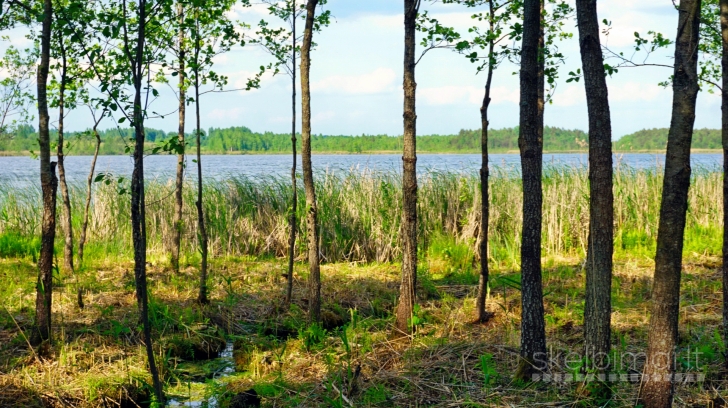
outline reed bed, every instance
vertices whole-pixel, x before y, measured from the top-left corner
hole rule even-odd
[[[316,180],[323,259],[327,262],[395,262],[401,254],[399,235],[401,220],[401,177],[395,172],[352,171],[321,174]],[[224,179],[207,181],[203,188],[211,255],[222,256],[284,257],[288,246],[288,216],[291,206],[292,190],[287,177],[250,178],[241,176],[231,176]],[[419,177],[419,234],[423,252],[433,245],[459,247],[474,261],[480,224],[479,179],[477,173],[429,172]],[[583,167],[547,166],[544,171],[543,255],[583,256],[587,247],[589,214],[587,170]],[[652,256],[655,249],[663,175],[662,169],[634,169],[620,164],[615,173],[615,250],[617,255]],[[514,266],[518,264],[522,221],[522,184],[516,172],[501,168],[491,172],[489,258],[494,262]],[[118,193],[125,186],[115,183],[94,185],[87,252],[110,257],[131,257],[130,199],[128,195]],[[702,255],[720,254],[722,217],[722,175],[718,168],[694,170],[685,240],[685,251]],[[20,186],[0,185],[0,236],[11,234],[32,243],[40,233],[40,192],[38,186]],[[165,256],[173,228],[173,181],[152,180],[147,182],[146,193],[149,252],[160,260]],[[196,188],[190,180],[184,191],[183,246],[189,262],[196,260]],[[85,191],[81,184],[70,187],[75,234],[79,232]],[[299,235],[296,254],[305,257],[306,229],[303,224],[306,206],[301,190],[298,205]]]

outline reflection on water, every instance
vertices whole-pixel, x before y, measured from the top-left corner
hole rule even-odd
[[[195,383],[195,385],[199,385],[203,387],[195,387],[195,392],[190,391],[188,395],[175,398],[170,398],[167,403],[167,407],[197,407],[214,408],[218,407],[218,401],[215,395],[207,395],[206,390],[210,388],[203,386],[203,383]],[[213,382],[225,377],[231,375],[235,372],[233,357],[233,342],[228,342],[225,348],[215,360],[222,368],[213,375]],[[189,389],[192,390],[191,382]]]

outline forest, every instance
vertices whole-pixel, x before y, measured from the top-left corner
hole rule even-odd
[[[314,135],[320,85],[312,84],[312,72],[323,68],[315,53],[328,46],[323,36],[347,5],[334,0],[0,0],[0,23],[5,55],[0,61],[0,291],[0,407],[616,407],[728,407],[728,0],[678,0],[661,5],[656,13],[673,15],[673,36],[655,31],[627,33],[633,54],[613,50],[608,40],[620,29],[597,12],[616,5],[612,0],[442,0],[438,6],[466,12],[473,27],[463,31],[439,21],[435,2],[398,1],[397,30],[402,41],[401,132],[397,135]],[[470,62],[481,83],[480,128],[451,135],[419,134],[418,63],[448,51]],[[669,129],[645,129],[615,140],[613,114],[621,99],[609,97],[614,77],[657,65],[669,72],[661,86],[672,94]],[[202,105],[227,92],[267,92],[266,82],[277,75],[289,80],[290,133],[256,133],[246,126],[218,127],[202,114]],[[587,131],[544,125],[559,83],[579,86],[586,98]],[[212,154],[276,153],[290,161],[290,172],[274,173],[262,164],[258,175],[203,171]],[[321,171],[317,164],[324,153],[394,153],[403,155],[397,170]],[[492,129],[499,84],[498,70],[518,80],[518,127]],[[222,58],[251,47],[270,58],[234,82],[216,69]],[[476,153],[479,168],[456,172],[423,169],[420,153]],[[717,92],[722,104],[721,130],[695,129],[700,92]],[[619,152],[662,154],[665,162],[644,168],[620,161]],[[544,161],[544,152],[586,152],[588,164],[566,165]],[[168,178],[150,177],[150,155],[170,155]],[[111,155],[124,155],[133,166],[128,174],[111,172],[100,164]],[[723,166],[692,166],[692,150],[712,150]],[[580,68],[567,72],[564,41],[574,38]],[[513,153],[520,168],[516,172],[489,159],[493,153]],[[176,131],[155,130],[151,125],[162,113],[179,123]],[[239,21],[235,10],[263,11],[263,21]],[[81,111],[93,125],[81,132],[69,117]],[[73,167],[67,158],[88,157],[88,168]],[[660,50],[671,55],[665,64],[649,59]],[[19,49],[21,36],[33,46]]]
[[[201,149],[204,154],[241,154],[245,153],[280,154],[289,153],[291,134],[257,133],[243,126],[231,128],[211,128],[201,135]],[[316,147],[315,153],[347,153],[351,154],[374,153],[393,153],[402,149],[402,136],[378,135],[347,136],[343,135],[312,135],[312,142]],[[426,153],[478,153],[480,149],[480,130],[463,130],[456,135],[417,135],[418,151]],[[646,129],[622,137],[614,142],[614,152],[664,152],[667,142],[668,129]],[[578,130],[570,130],[544,126],[544,152],[588,152],[588,135]],[[15,155],[37,151],[37,133],[31,125],[17,126],[12,133],[0,141],[0,154]],[[99,153],[103,155],[125,155],[126,142],[132,135],[132,131],[127,128],[98,131],[101,141]],[[491,153],[505,153],[518,151],[518,128],[504,129],[489,129],[488,148]],[[84,132],[68,132],[64,137],[69,141],[69,153],[76,155],[94,155],[95,143],[88,130]],[[708,129],[695,129],[691,147],[696,150],[721,150],[720,131]],[[177,134],[156,129],[145,128],[145,137],[148,148],[153,149],[156,142],[163,144],[166,139]],[[301,149],[300,134],[297,134],[297,149]],[[57,134],[51,133],[52,140],[57,140]]]

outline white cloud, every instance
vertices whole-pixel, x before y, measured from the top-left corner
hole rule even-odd
[[[481,106],[484,96],[485,88],[474,86],[444,86],[440,87],[422,88],[418,90],[418,96],[422,98],[425,104],[434,106],[466,103]],[[496,104],[504,102],[518,103],[519,99],[519,92],[518,88],[499,86],[491,88],[491,103]]]
[[[360,75],[334,75],[315,82],[311,86],[313,92],[330,93],[359,94],[373,94],[391,91],[395,88],[393,85],[396,78],[395,71],[389,68],[378,68],[371,72]]]
[[[317,125],[322,122],[326,122],[331,120],[332,119],[336,118],[336,116],[335,112],[331,111],[324,111],[313,115],[312,119],[312,123],[314,126]]]
[[[206,115],[208,119],[219,120],[228,120],[240,118],[247,110],[243,107],[235,107],[224,109],[220,108],[216,108],[212,110]]]
[[[427,105],[446,105],[457,104],[465,102],[470,103],[478,103],[478,94],[482,91],[474,86],[443,86],[439,87],[423,88],[418,90],[418,94],[424,101]]]
[[[403,24],[403,14],[387,15],[367,14],[369,15],[364,15],[354,20],[355,22],[359,23],[363,23],[367,26],[374,27],[385,29],[398,29],[402,28]]]
[[[582,105],[586,103],[585,91],[582,83],[580,81],[577,85],[571,84],[557,88],[556,92],[553,97],[553,104],[557,106],[569,106]]]
[[[671,98],[671,91],[660,86],[655,83],[647,82],[642,83],[636,82],[626,82],[609,86],[609,91],[610,101],[653,101],[659,98]]]

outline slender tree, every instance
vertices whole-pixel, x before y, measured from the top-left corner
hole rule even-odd
[[[310,57],[316,10],[319,0],[308,0],[306,6],[306,20],[303,41],[301,49],[301,79],[302,101],[302,157],[304,186],[306,198],[306,205],[308,237],[309,284],[309,323],[316,323],[320,322],[321,306],[321,290],[319,248],[318,212],[312,166],[311,149],[311,110],[310,87],[310,68],[311,62]]]
[[[145,0],[122,0],[118,3],[104,4],[97,10],[89,11],[86,19],[76,22],[64,17],[73,31],[73,39],[82,45],[82,53],[86,58],[95,77],[100,83],[100,90],[109,97],[101,103],[104,108],[114,112],[118,110],[123,115],[119,120],[119,124],[128,121],[134,131],[132,152],[133,166],[130,191],[131,199],[131,215],[136,295],[144,343],[155,395],[158,402],[164,404],[165,399],[154,355],[152,329],[149,317],[149,303],[146,268],[147,250],[145,186],[144,178],[145,136],[144,122],[148,114],[150,95],[158,95],[158,91],[152,86],[150,67],[155,63],[159,64],[163,60],[159,46],[152,47],[154,35],[161,35],[167,27],[161,25],[165,19],[154,18],[164,13],[172,16],[172,0],[149,1]],[[98,36],[101,43],[114,43],[106,54],[85,46],[88,36]],[[86,3],[81,0],[72,0],[76,2],[68,9],[83,8]]]
[[[291,176],[292,188],[292,197],[291,208],[289,218],[289,238],[287,280],[286,293],[284,301],[285,305],[289,306],[292,300],[293,282],[293,278],[297,224],[296,217],[298,197],[297,179],[296,175],[297,163],[296,129],[297,121],[297,105],[296,90],[297,86],[296,69],[297,42],[296,25],[296,17],[297,5],[295,0],[291,2],[291,61],[292,68],[290,74],[292,81],[291,109],[292,113],[291,120],[291,136],[292,158]]]
[[[213,71],[213,58],[231,50],[235,44],[243,44],[241,36],[236,30],[234,23],[226,16],[236,2],[232,0],[195,0],[190,2],[189,19],[181,19],[180,24],[183,30],[190,30],[189,35],[191,46],[191,53],[184,65],[189,67],[192,72],[192,85],[194,89],[195,113],[196,122],[195,133],[196,149],[197,185],[197,199],[195,204],[198,217],[198,239],[201,256],[199,293],[197,299],[200,304],[209,304],[207,283],[209,274],[208,257],[209,248],[203,199],[204,191],[201,148],[203,132],[201,127],[200,98],[205,93],[222,91],[227,83],[228,78]],[[253,78],[248,80],[245,90],[249,90],[258,86],[262,71]],[[200,88],[206,84],[211,84],[213,88],[205,91]],[[249,6],[249,2],[243,1],[242,6]]]
[[[497,39],[496,28],[496,6],[493,0],[488,0],[488,15],[489,35],[485,39],[487,50],[487,68],[484,99],[480,108],[481,122],[481,157],[480,180],[481,204],[480,212],[481,220],[478,236],[478,253],[480,260],[480,273],[476,303],[477,322],[486,323],[492,314],[487,312],[486,307],[489,274],[488,263],[488,241],[489,219],[489,181],[488,132],[489,124],[488,111],[491,100],[491,89],[494,69],[497,62],[497,57],[495,49]]]
[[[201,158],[201,134],[200,99],[200,56],[203,45],[200,28],[200,10],[195,7],[194,44],[194,62],[192,66],[194,75],[195,99],[196,131],[196,146],[198,179],[197,182],[197,196],[196,205],[198,217],[198,235],[201,257],[199,294],[197,299],[200,304],[205,304],[209,303],[207,296],[208,256],[208,239],[204,215],[203,198],[203,182]]]
[[[59,185],[61,190],[62,214],[61,220],[64,236],[64,270],[68,273],[74,274],[73,234],[70,195],[66,179],[65,162],[65,150],[66,144],[64,132],[64,125],[66,113],[66,109],[69,104],[67,100],[67,91],[73,80],[72,75],[69,71],[69,52],[67,40],[60,25],[64,23],[57,18],[54,21],[53,35],[55,47],[51,50],[58,62],[51,67],[58,75],[58,81],[53,80],[57,93],[55,100],[51,102],[51,107],[58,107],[57,134],[57,162]]]
[[[53,263],[56,220],[56,200],[58,181],[55,171],[56,163],[51,161],[48,98],[47,94],[50,64],[52,34],[53,10],[52,0],[44,0],[38,3],[18,1],[8,1],[7,8],[0,3],[0,27],[10,28],[20,24],[29,26],[37,21],[41,21],[40,50],[40,60],[36,74],[38,118],[39,122],[38,135],[40,166],[40,174],[43,208],[41,227],[41,248],[38,263],[38,277],[36,288],[35,326],[31,336],[31,342],[36,345],[52,339],[52,321]]]
[[[677,342],[683,243],[691,173],[690,152],[695,115],[696,100],[699,89],[697,73],[701,0],[680,0],[679,15],[674,64],[672,117],[668,141],[658,232],[654,280],[652,292],[652,312],[650,320],[647,358],[639,397],[646,408],[668,407],[672,405],[674,386],[671,376],[674,372],[674,359]]]
[[[37,95],[39,119],[39,136],[40,170],[43,206],[43,212],[40,256],[38,264],[39,273],[36,291],[36,311],[35,322],[36,328],[32,335],[32,342],[36,344],[51,339],[52,331],[51,318],[53,282],[53,262],[56,220],[56,200],[58,181],[55,172],[56,162],[50,162],[50,142],[47,88],[50,62],[51,32],[53,9],[51,0],[44,0],[41,39],[41,57],[37,73]]]
[[[262,0],[268,7],[269,13],[288,24],[288,28],[282,27],[275,28],[270,26],[268,22],[261,21],[255,34],[250,38],[250,42],[259,45],[274,57],[275,62],[264,69],[272,69],[275,75],[283,70],[292,80],[291,96],[292,102],[292,127],[291,134],[292,156],[291,180],[293,193],[289,216],[289,239],[287,281],[283,304],[287,306],[291,304],[293,284],[293,272],[295,257],[295,246],[298,229],[297,213],[298,209],[298,193],[296,172],[297,166],[296,114],[297,108],[297,58],[301,51],[303,37],[298,35],[296,20],[308,10],[296,0]],[[313,33],[330,24],[330,12],[326,11],[316,15],[314,14],[311,28]],[[316,5],[324,5],[325,1],[319,0]],[[311,40],[310,48],[314,49],[315,43]]]
[[[411,324],[414,311],[417,273],[417,187],[416,164],[416,92],[415,69],[416,24],[421,0],[404,0],[404,75],[403,79],[404,99],[403,121],[404,125],[403,150],[403,208],[401,236],[403,248],[402,274],[398,304],[396,309],[395,334],[399,336],[409,334],[413,328]]]
[[[539,0],[524,0],[524,16],[522,42],[520,79],[520,119],[519,138],[523,183],[523,223],[521,256],[522,292],[521,349],[521,361],[515,378],[528,379],[531,374],[542,368],[539,363],[545,360],[546,352],[545,329],[541,273],[541,241],[542,207],[543,101],[544,96],[543,57],[543,37],[542,16],[543,2]]]
[[[179,1],[177,5],[178,21],[179,26],[178,30],[177,47],[173,50],[177,55],[178,67],[177,71],[178,81],[178,95],[179,99],[178,116],[178,138],[177,143],[181,146],[185,146],[185,122],[187,98],[186,91],[187,87],[185,71],[186,47],[185,11],[183,2]],[[179,272],[179,262],[181,238],[183,227],[182,214],[183,216],[183,194],[185,163],[185,158],[184,149],[177,157],[177,161],[175,185],[175,208],[174,212],[172,241],[170,251],[170,262],[172,267],[175,272]]]
[[[267,22],[263,21],[259,24],[256,36],[252,38],[252,42],[261,46],[275,58],[274,74],[280,72],[281,67],[290,77],[292,82],[291,91],[292,109],[291,127],[292,165],[291,170],[292,198],[289,216],[289,238],[287,280],[284,301],[285,306],[291,305],[292,295],[296,237],[298,229],[297,215],[298,193],[296,172],[297,168],[297,142],[296,138],[297,116],[297,57],[301,51],[300,46],[301,38],[297,35],[296,21],[306,9],[299,8],[298,0],[263,0],[268,5],[270,14],[286,22],[289,26],[290,30],[283,28],[271,28]]]
[[[721,92],[722,100],[722,141],[724,164],[723,195],[723,206],[724,222],[723,235],[722,262],[723,302],[723,332],[724,344],[728,344],[728,0],[719,0],[720,21],[722,42],[722,88]],[[726,367],[728,367],[728,353],[725,353],[724,359]]]
[[[97,160],[99,153],[101,143],[101,139],[98,131],[98,127],[101,121],[105,116],[107,112],[103,111],[101,115],[97,118],[94,109],[89,105],[94,120],[94,124],[91,130],[91,135],[95,140],[94,151],[87,180],[87,189],[85,201],[83,217],[81,227],[78,246],[78,251],[77,255],[79,264],[83,262],[84,250],[88,227],[90,206],[92,197],[92,188]],[[78,296],[82,296],[80,291]]]
[[[481,221],[477,239],[480,268],[480,274],[476,299],[476,322],[485,323],[492,317],[493,313],[487,311],[486,304],[489,277],[488,260],[489,194],[489,161],[488,156],[489,108],[491,101],[493,76],[494,72],[505,58],[509,56],[512,50],[506,45],[500,45],[505,41],[516,36],[513,30],[504,31],[513,23],[512,19],[517,15],[519,3],[509,0],[444,0],[443,3],[457,3],[472,7],[487,5],[488,11],[484,13],[477,13],[472,15],[473,19],[487,22],[487,30],[482,30],[476,26],[468,29],[474,36],[470,41],[457,43],[454,50],[464,54],[472,62],[481,62],[477,69],[478,73],[484,72],[486,76],[483,101],[480,108],[481,126],[480,132],[481,156],[480,181],[481,204],[480,209]],[[476,49],[480,49],[483,53],[479,53]]]
[[[600,32],[596,0],[577,0],[576,4],[580,46],[589,120],[589,170],[590,192],[590,216],[586,274],[586,297],[584,315],[585,356],[591,361],[592,367],[603,373],[608,370],[611,333],[611,293],[613,238],[613,174],[611,128],[611,121],[604,63],[600,41]],[[609,392],[609,387],[600,387],[600,393]]]
[[[145,69],[145,47],[148,10],[149,6],[146,0],[138,0],[137,11],[137,37],[134,45],[129,40],[125,38],[124,46],[131,69],[134,92],[132,122],[135,133],[133,157],[134,165],[131,182],[131,213],[134,253],[134,267],[137,298],[146,346],[147,356],[156,396],[160,402],[164,403],[164,394],[156,365],[152,343],[151,325],[148,316],[149,310],[146,271],[146,256],[147,244],[145,202],[144,163],[144,142],[145,138],[144,127],[144,118],[146,114],[142,100]],[[126,21],[126,0],[122,0],[124,9],[123,17]],[[128,30],[124,21],[125,32]]]
[[[163,403],[164,397],[162,386],[156,366],[152,342],[151,326],[148,316],[148,295],[146,273],[146,256],[147,244],[145,203],[144,166],[144,117],[146,113],[143,109],[142,101],[145,67],[145,48],[148,6],[146,0],[139,0],[137,11],[138,22],[136,44],[131,44],[127,39],[124,43],[131,69],[134,92],[132,122],[135,133],[135,139],[133,155],[134,167],[131,183],[131,213],[134,253],[134,266],[137,297],[146,346],[147,356],[156,396],[159,401]],[[126,0],[123,0],[124,13],[126,19]]]

